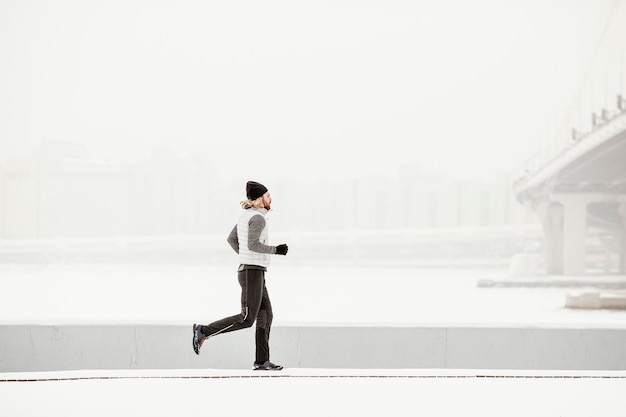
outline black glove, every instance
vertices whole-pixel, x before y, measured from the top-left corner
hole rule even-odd
[[[281,244],[277,246],[276,247],[276,254],[279,255],[286,255],[288,251],[288,246],[285,244]]]

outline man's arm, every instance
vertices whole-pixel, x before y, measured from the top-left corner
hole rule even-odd
[[[237,226],[236,224],[230,233],[227,239],[227,241],[236,253],[239,253],[239,244],[237,230]]]
[[[251,218],[249,222],[248,239],[248,246],[249,250],[259,253],[276,254],[276,247],[263,244],[259,241],[262,230],[265,228],[266,224],[265,218],[261,215],[256,215]]]

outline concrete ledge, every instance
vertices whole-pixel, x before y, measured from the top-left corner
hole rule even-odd
[[[381,327],[283,326],[272,329],[272,359],[288,367],[317,368],[365,368],[492,369],[594,370],[626,370],[626,328],[591,329],[587,328],[449,327]],[[191,345],[191,326],[130,324],[126,325],[0,325],[0,372],[23,372],[92,369],[250,369],[254,357],[254,329],[248,329],[218,336],[205,342],[199,357],[193,353]]]

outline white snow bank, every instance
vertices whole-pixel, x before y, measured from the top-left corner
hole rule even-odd
[[[286,265],[275,261],[267,275],[267,284],[273,305],[275,325],[321,324],[326,325],[457,325],[590,326],[624,326],[626,312],[596,311],[574,311],[564,307],[568,288],[477,288],[479,279],[500,279],[507,271],[481,270],[454,270],[401,267],[365,267]],[[140,323],[181,324],[212,321],[239,312],[240,289],[236,277],[236,265],[188,265],[56,265],[34,268],[0,268],[3,290],[0,294],[0,318],[3,323],[51,324],[78,323]]]
[[[281,372],[258,374],[253,371],[201,370],[82,371],[26,374],[0,374],[0,415],[17,416],[49,415],[107,417],[118,415],[139,415],[162,416],[203,414],[237,416],[304,416],[339,415],[378,416],[382,415],[405,416],[423,415],[434,416],[557,416],[580,417],[594,415],[623,416],[623,393],[626,388],[626,372],[567,372],[439,370],[352,370],[330,369],[287,369]],[[63,380],[34,382],[5,382],[12,378],[48,379],[55,378]]]

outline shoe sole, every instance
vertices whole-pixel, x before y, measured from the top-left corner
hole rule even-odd
[[[199,349],[197,335],[197,324],[194,323],[192,329],[193,330],[192,345],[194,351],[198,356],[199,354]]]
[[[271,368],[265,367],[254,367],[253,371],[279,371],[283,369],[282,365],[278,367]]]

